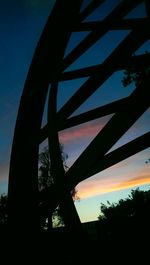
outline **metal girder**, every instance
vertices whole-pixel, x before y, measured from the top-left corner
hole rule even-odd
[[[59,81],[65,81],[74,79],[79,78],[87,77],[91,76],[95,74],[100,74],[103,67],[103,64],[98,64],[100,65],[96,65],[83,68],[75,70],[64,72],[63,72],[59,78]],[[114,65],[114,71],[124,70],[125,69],[129,67],[130,67],[131,63],[134,66],[139,65],[137,66],[142,66],[143,64],[148,67],[150,66],[150,54],[145,54],[143,55],[131,56],[130,61],[124,62],[120,61],[120,65],[119,66],[118,62],[114,62],[113,67]]]
[[[63,186],[58,196],[58,186],[54,185],[44,191],[44,189],[39,195],[39,201],[43,201],[43,203],[40,208],[41,213],[46,216],[49,209],[50,208],[55,209],[59,203],[59,201],[63,200],[63,195],[64,197],[66,186],[68,190],[70,190],[74,188],[77,184],[86,179],[108,168],[137,153],[144,150],[145,149],[150,146],[150,132],[149,132],[145,134],[141,136],[140,136],[126,144],[125,144],[118,148],[112,151],[107,154],[87,173],[86,178],[85,176],[81,176],[74,178],[70,178],[70,176],[66,176],[66,182]]]
[[[49,78],[52,74],[57,79],[61,69],[61,63],[68,40],[71,33],[69,27],[74,24],[82,2],[81,0],[72,1],[68,0],[58,0],[55,5],[46,24],[39,42],[36,49],[27,77],[21,99],[17,117],[12,148],[11,155],[9,175],[8,196],[9,215],[8,220],[11,233],[15,233],[15,236],[19,235],[22,237],[30,235],[31,236],[39,229],[38,216],[38,160],[39,142],[37,141],[41,125],[44,106],[49,84]]]
[[[109,30],[130,30],[136,28],[147,21],[148,24],[150,22],[149,18],[144,18],[146,19],[140,18],[136,18],[138,19],[123,19],[115,22],[114,24],[110,24],[109,22],[108,26]],[[72,30],[75,32],[82,31],[92,31],[96,30],[101,29],[106,26],[107,23],[104,21],[99,21],[95,22],[96,21],[92,22],[83,22],[77,25],[74,26],[76,27]]]
[[[121,137],[148,108],[150,105],[150,92],[148,88],[150,84],[150,74],[143,82],[143,84],[136,89],[131,95],[126,103],[122,109],[116,112],[110,120],[104,127],[97,135],[89,145],[82,153],[72,166],[68,172],[67,171],[68,178],[76,178],[80,180],[86,179],[86,177],[93,168],[100,164],[104,156]]]
[[[67,119],[62,122],[63,123],[57,121],[57,117],[56,115],[55,122],[57,123],[57,127],[59,131],[81,124],[104,116],[114,113],[118,110],[122,108],[123,108],[124,104],[126,104],[128,97],[123,99],[122,99],[105,105],[94,109]],[[44,141],[48,136],[48,124],[42,128],[40,132],[39,141],[40,143]]]
[[[93,75],[89,77],[89,79],[84,83],[64,106],[59,110],[58,115],[58,119],[62,120],[67,118],[86,100],[111,76],[114,72],[115,71],[114,67],[114,63],[119,65],[119,61],[121,61],[124,63],[130,60],[131,55],[135,52],[135,50],[139,48],[145,41],[149,39],[150,35],[150,30],[149,30],[145,32],[145,27],[144,27],[142,28],[141,28],[139,33],[139,29],[133,30],[117,47],[106,59],[102,65],[101,72]],[[137,37],[138,34],[138,39]]]
[[[88,49],[98,40],[105,34],[109,31],[109,25],[117,24],[116,23],[116,22],[123,18],[127,13],[139,3],[141,2],[141,0],[129,2],[128,0],[126,1],[122,1],[104,20],[104,24],[103,28],[98,29],[91,32],[89,34],[81,43],[74,48],[72,52],[71,51],[67,57],[63,60],[63,70],[64,70],[72,63],[78,58]]]
[[[57,186],[57,194],[61,194],[62,185],[64,185],[64,196],[59,205],[63,216],[65,225],[69,230],[70,231],[77,235],[77,233],[78,229],[81,233],[82,228],[78,214],[76,209],[69,189],[63,184],[65,184],[66,180],[64,166],[63,168],[63,163],[60,146],[56,120],[57,98],[58,85],[57,83],[53,83],[51,87],[49,95],[48,110],[48,137],[49,149],[51,165],[51,173],[53,177],[54,184],[58,185]],[[78,237],[79,235],[80,233],[78,233]]]
[[[62,205],[63,212],[68,205],[71,209],[70,215],[74,211],[69,192],[72,189],[81,181],[101,171],[150,146],[149,137],[148,133],[108,153],[111,148],[120,138],[148,108],[150,104],[150,93],[148,88],[150,84],[150,77],[148,74],[131,95],[127,97],[83,113],[74,117],[70,117],[76,109],[89,98],[116,71],[125,69],[131,63],[135,65],[139,63],[149,66],[149,55],[133,56],[133,53],[145,42],[150,38],[149,18],[137,19],[124,19],[124,16],[139,4],[143,2],[142,0],[126,0],[117,5],[103,21],[97,22],[84,22],[83,20],[105,1],[100,1],[94,0],[80,13],[80,9],[83,0],[57,0],[51,14],[46,24],[36,49],[27,77],[21,99],[17,117],[12,148],[10,164],[8,197],[9,201],[9,222],[12,230],[19,231],[24,227],[24,233],[28,234],[38,230],[38,218],[39,210],[46,216],[48,209],[54,210],[58,205]],[[75,162],[67,173],[64,172],[60,154],[58,133],[62,130],[113,113],[113,117],[109,121]],[[78,69],[74,71],[65,71],[69,66],[108,32],[114,29],[126,29],[130,27],[130,32],[102,63],[94,66],[88,66],[82,69]],[[38,194],[38,156],[39,146],[47,137],[49,141],[49,146],[54,176],[54,185]],[[63,80],[73,80],[82,77],[89,77],[70,99],[66,102],[59,111],[56,110],[57,90],[59,87],[59,82]],[[87,30],[92,31],[64,58],[65,51],[71,35],[76,30],[80,31]],[[42,118],[48,90],[51,85],[48,113],[48,124],[43,128],[41,128]],[[38,207],[39,199],[41,203],[40,210]],[[70,217],[70,227],[73,223]],[[147,9],[149,6],[148,1],[146,1]]]

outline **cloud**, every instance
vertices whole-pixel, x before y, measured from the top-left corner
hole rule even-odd
[[[105,118],[97,120],[93,122],[90,122],[83,124],[82,125],[73,127],[70,129],[60,132],[59,136],[60,140],[60,142],[65,143],[63,144],[68,143],[75,140],[75,141],[80,140],[93,138],[104,126],[106,123],[106,116]]]
[[[106,193],[112,192],[134,187],[143,185],[148,184],[150,183],[150,175],[147,167],[143,171],[139,172],[139,175],[129,177],[129,175],[121,176],[118,178],[114,175],[108,178],[107,177],[105,178],[89,179],[80,183],[77,187],[79,197],[82,199],[99,195]]]
[[[121,185],[118,185],[116,188],[116,190],[120,190],[128,188],[130,188],[143,185],[148,184],[150,183],[150,175],[146,175],[148,176],[145,176],[141,178],[140,176],[134,179],[130,180],[126,182]]]

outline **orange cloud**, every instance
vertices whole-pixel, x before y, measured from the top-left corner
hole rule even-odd
[[[79,184],[77,187],[79,197],[82,199],[95,196],[98,195],[111,192],[125,189],[143,185],[148,184],[150,183],[150,174],[148,173],[144,175],[141,175],[133,177],[130,179],[124,180],[123,182],[119,183],[119,180],[116,180],[116,178],[113,179],[113,177],[109,179],[97,179],[96,181],[90,180]]]
[[[116,190],[127,189],[125,188],[130,188],[143,185],[148,184],[150,183],[150,175],[146,175],[148,176],[145,176],[141,178],[141,176],[139,176],[134,179],[129,180],[126,182],[124,182],[121,186],[121,184],[116,187]]]

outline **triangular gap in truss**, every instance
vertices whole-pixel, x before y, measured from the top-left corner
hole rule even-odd
[[[106,34],[95,43],[83,54],[76,60],[67,68],[66,67],[65,72],[68,71],[79,69],[85,67],[92,66],[103,63],[104,61],[113,51],[125,38],[130,32],[130,30],[113,30],[106,33]]]
[[[127,87],[123,87],[122,82],[123,77],[124,75],[123,71],[117,71],[108,79],[104,82],[102,86],[97,89],[78,109],[70,116],[72,117],[78,115],[86,111],[88,111],[98,107],[103,106],[106,104],[108,104],[117,100],[127,97],[132,93],[135,88],[134,84],[131,84]]]
[[[118,4],[118,0],[107,0],[105,1],[90,14],[84,21],[85,22],[89,22],[100,21],[106,18]]]
[[[48,138],[47,138],[40,144],[39,145],[39,154],[43,149],[44,148],[48,146]]]
[[[71,166],[80,155],[86,148],[89,144],[95,137],[101,129],[105,126],[112,116],[113,115],[107,115],[107,116],[93,120],[77,126],[75,126],[69,129],[64,130],[59,132],[59,139],[60,143],[64,145],[65,151],[68,155],[67,165],[70,166]]]
[[[74,93],[78,90],[80,86],[84,84],[88,78],[78,78],[80,79],[70,80],[59,82],[58,88],[57,103],[57,111],[69,100]]]
[[[138,5],[131,11],[125,16],[124,17],[125,19],[129,19],[134,18],[132,19],[137,18],[143,18],[147,17],[147,14],[146,13],[144,1],[142,3]]]
[[[87,35],[91,32],[87,31],[84,31],[80,32],[73,32],[70,37],[69,42],[68,40],[67,46],[65,51],[64,58],[80,43],[86,36],[87,38]]]
[[[150,148],[149,148],[137,153],[122,161],[100,172],[81,182],[77,185],[78,194],[81,199],[95,196],[114,191],[117,191],[125,189],[137,187],[138,186],[150,184],[150,175],[149,177],[150,164],[146,163],[146,162],[149,157],[150,152]]]
[[[149,52],[150,54],[150,40],[149,40],[145,42],[140,48],[136,50],[135,55],[139,55],[144,54],[147,52]]]
[[[80,9],[81,13],[93,0],[83,0],[83,2]]]
[[[117,142],[109,151],[108,153],[116,149],[124,144],[125,144],[138,137],[150,131],[150,108],[148,108],[141,116],[127,131]],[[122,122],[124,122],[123,120]],[[142,102],[141,103],[142,105]]]

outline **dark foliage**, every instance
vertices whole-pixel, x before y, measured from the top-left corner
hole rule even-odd
[[[8,216],[7,200],[7,195],[2,194],[0,198],[0,226],[2,226],[6,225]]]
[[[42,189],[50,186],[54,183],[52,174],[51,169],[51,163],[50,159],[49,150],[47,146],[46,147],[45,146],[41,152],[40,151],[39,158],[39,177],[38,181],[39,185],[39,190],[43,190]],[[66,172],[68,169],[68,165],[67,167],[66,161],[68,157],[68,155],[64,152],[64,148],[63,145],[60,145],[61,153],[64,169]]]
[[[140,63],[142,64],[137,65],[130,63],[127,69],[124,70],[124,75],[122,81],[123,86],[126,87],[132,83],[134,83],[136,88],[139,85],[145,77],[146,75],[150,73],[150,66],[146,64],[143,62]],[[145,52],[145,54],[150,54],[147,52]]]
[[[50,159],[49,150],[47,146],[43,148],[39,155],[39,178],[38,176],[39,191],[46,189],[48,187],[49,187],[54,184],[53,176],[51,170],[51,163]],[[41,228],[44,229],[48,229],[48,226],[51,230],[52,223],[55,227],[64,225],[64,224],[61,212],[59,206],[58,206],[53,213],[49,212],[49,217],[47,218],[46,219],[41,217]],[[66,161],[68,157],[68,155],[64,152],[64,148],[62,144],[61,143],[60,147],[63,164],[64,170],[67,171],[68,169],[68,167]],[[79,199],[77,192],[78,191],[74,188],[71,192],[71,195],[74,201]]]
[[[101,213],[98,218],[99,220],[99,233],[98,237],[101,242],[103,242],[103,247],[105,246],[113,252],[116,248],[122,255],[125,250],[126,252],[126,256],[132,256],[132,258],[136,258],[136,251],[139,251],[139,255],[143,256],[143,254],[148,248],[148,241],[150,234],[149,223],[150,225],[150,191],[143,191],[138,188],[131,191],[131,194],[125,199],[121,199],[117,204],[111,203],[105,204],[101,204]]]

